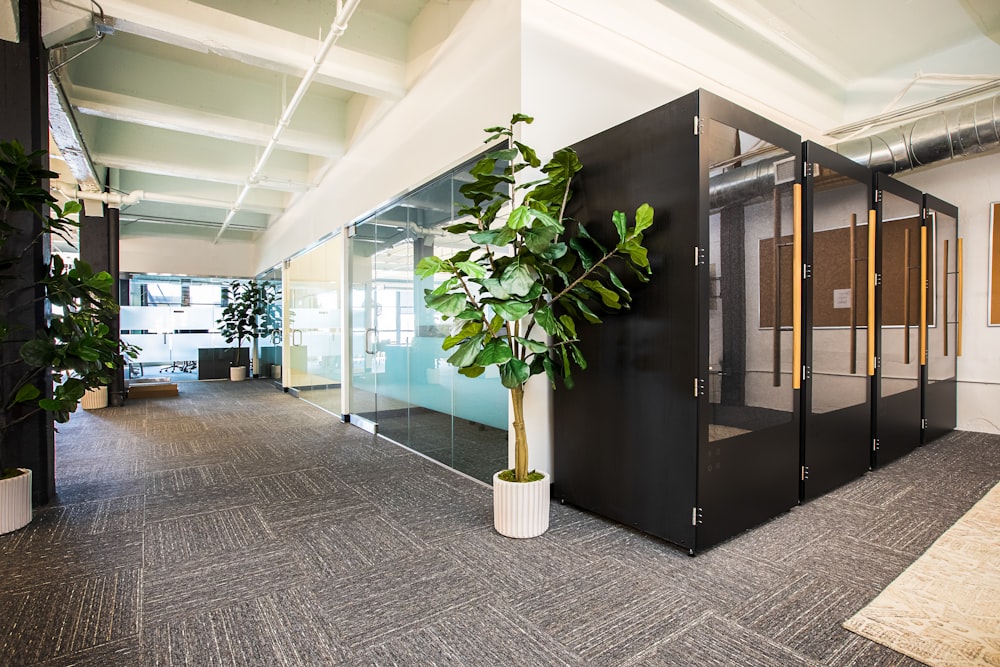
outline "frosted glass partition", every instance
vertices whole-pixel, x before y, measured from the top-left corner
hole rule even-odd
[[[141,348],[137,362],[145,366],[169,365],[175,362],[195,362],[198,358],[198,349],[224,347],[229,346],[218,332],[216,321],[221,315],[221,308],[216,306],[196,306],[180,308],[169,307],[123,306],[120,313],[120,326],[123,340]]]
[[[507,467],[508,400],[495,368],[474,380],[460,375],[446,360],[452,354],[441,347],[451,325],[423,304],[424,289],[432,289],[437,281],[415,277],[415,267],[420,258],[432,255],[448,257],[469,246],[467,237],[443,234],[441,229],[457,220],[457,210],[464,206],[459,188],[473,161],[417,190],[353,226],[350,232],[351,395],[350,400],[352,422],[377,430],[380,434],[478,479],[489,481],[494,472]]]
[[[341,279],[343,247],[342,235],[337,235],[319,246],[290,260],[284,272],[286,294],[283,298],[287,330],[287,367],[282,370],[288,374],[287,383],[300,391],[300,397],[338,415],[343,413],[341,398],[342,300]]]

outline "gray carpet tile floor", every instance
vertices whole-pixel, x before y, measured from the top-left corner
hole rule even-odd
[[[1000,436],[957,431],[883,468],[691,559],[683,550],[571,507],[553,505],[551,530],[535,540],[509,540],[492,531],[491,489],[340,421],[319,409],[257,381],[184,383],[179,397],[131,400],[126,406],[78,414],[57,433],[57,499],[36,511],[30,526],[0,538],[0,665],[53,665],[560,665],[911,666],[919,663],[842,629],[841,624],[883,589],[1000,479]]]

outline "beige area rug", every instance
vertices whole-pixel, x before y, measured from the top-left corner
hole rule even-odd
[[[1000,484],[998,484],[864,609],[843,624],[845,628],[933,667],[985,666],[1000,667]]]

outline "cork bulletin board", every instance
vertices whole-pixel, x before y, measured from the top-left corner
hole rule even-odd
[[[865,326],[867,322],[867,284],[868,226],[867,222],[854,226],[853,252],[850,226],[816,232],[813,236],[813,326],[830,328],[852,326]],[[885,221],[882,226],[882,326],[918,325],[920,321],[920,217],[911,217]],[[761,239],[759,243],[760,329],[773,328],[775,321],[775,302],[779,303],[779,327],[792,328],[792,236],[778,238],[778,279],[779,289],[775,291],[774,238]],[[934,272],[933,253],[928,253],[928,294],[934,294]],[[928,309],[928,326],[934,326],[934,308]],[[928,251],[934,247],[933,239],[928,240]],[[1000,216],[1000,202],[995,209]]]
[[[1000,202],[994,202],[991,206],[990,239],[989,272],[989,318],[988,325],[993,326],[1000,326]]]

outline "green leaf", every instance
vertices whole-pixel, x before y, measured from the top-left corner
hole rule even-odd
[[[627,228],[627,221],[625,213],[615,210],[612,215],[612,221],[618,233],[619,238],[619,242],[624,242],[626,238]]]
[[[440,313],[445,316],[455,316],[462,312],[466,307],[466,298],[464,294],[459,293],[455,294],[448,294],[438,295],[430,294],[425,297],[425,302],[428,307]]]
[[[509,265],[502,273],[500,279],[501,284],[510,294],[518,296],[524,296],[529,292],[535,282],[535,277],[531,271],[520,262],[516,262]]]
[[[563,257],[568,252],[568,246],[562,242],[550,244],[544,251],[539,253],[540,257],[549,261],[554,261]]]
[[[478,225],[476,222],[469,221],[463,222],[444,227],[444,230],[452,234],[458,234],[467,232],[478,229]]]
[[[644,203],[636,210],[636,222],[634,232],[640,233],[652,225],[654,216],[654,210],[648,203]]]
[[[515,230],[527,227],[535,217],[535,210],[523,205],[515,208],[510,214],[506,223],[507,227]]]
[[[489,304],[497,315],[501,317],[506,321],[514,321],[519,320],[530,312],[532,304],[516,300],[494,301],[490,300]]]
[[[588,279],[581,282],[600,296],[604,306],[611,309],[616,310],[620,309],[621,305],[619,301],[619,294],[609,289],[597,280]]]
[[[494,338],[487,342],[475,358],[475,365],[482,366],[486,366],[494,364],[502,364],[513,358],[513,352],[508,344],[503,340]]]
[[[457,350],[452,356],[448,358],[448,363],[460,367],[468,366],[473,364],[482,346],[482,342],[485,336],[484,334],[478,334],[460,345]]]
[[[535,315],[535,320],[544,331],[550,335],[554,336],[558,334],[560,329],[560,326],[551,308],[546,307],[539,310]]]
[[[540,161],[535,151],[531,147],[514,140],[514,144],[520,152],[524,160],[533,167],[537,167],[540,165]]]
[[[509,124],[514,125],[522,122],[526,124],[530,124],[533,122],[534,118],[531,116],[520,113],[514,113]]]
[[[448,350],[463,341],[482,332],[483,322],[469,321],[463,325],[459,331],[445,338],[442,344],[442,350]]]
[[[469,238],[475,243],[481,245],[497,245],[495,241],[501,230],[486,230],[471,234]]]
[[[470,378],[474,378],[481,375],[486,371],[485,367],[473,365],[461,368],[457,372],[462,375]]]
[[[464,274],[474,279],[479,279],[484,278],[487,274],[487,270],[475,262],[467,261],[463,261],[456,265]]]
[[[510,389],[518,387],[524,384],[530,376],[530,369],[527,363],[515,358],[513,358],[508,361],[499,367],[501,381],[504,386]]]
[[[634,239],[630,239],[627,243],[617,245],[617,250],[628,255],[631,263],[641,268],[649,268],[649,262],[647,254],[647,249]]]
[[[495,298],[504,300],[509,299],[512,295],[502,284],[499,279],[488,278],[480,281],[480,284]]]
[[[525,244],[531,253],[540,255],[549,249],[556,235],[555,230],[544,228],[540,230],[529,229],[525,231],[523,236]]]
[[[536,354],[542,354],[547,352],[549,348],[544,342],[522,337],[514,337],[516,341],[526,348],[530,352]]]
[[[567,299],[571,300],[580,311],[585,319],[592,324],[597,324],[601,323],[601,319],[590,309],[586,302],[575,295],[571,293],[566,295]]]
[[[569,336],[574,339],[578,338],[576,327],[576,323],[573,317],[563,313],[559,318],[560,323],[562,324]]]
[[[420,277],[426,278],[434,275],[439,272],[443,272],[448,271],[445,262],[436,256],[422,258],[418,263],[416,269],[416,274]]]
[[[513,148],[503,149],[492,151],[488,154],[488,157],[497,160],[506,161],[508,162],[516,158],[518,154],[518,150]],[[491,166],[490,172],[492,172],[492,168]]]
[[[14,404],[32,401],[38,398],[41,394],[40,390],[33,385],[28,384],[21,387],[15,396],[12,402]]]

